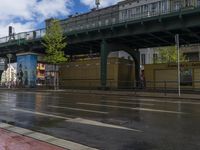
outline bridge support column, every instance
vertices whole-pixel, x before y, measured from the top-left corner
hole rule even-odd
[[[140,52],[138,48],[137,50],[129,51],[127,51],[132,57],[134,59],[135,63],[135,75],[136,83],[136,87],[139,87],[140,85],[139,81],[140,83]]]
[[[107,59],[109,52],[108,45],[105,39],[103,39],[101,43],[101,66],[100,75],[101,85],[101,89],[105,90],[107,86]]]
[[[21,54],[17,54],[17,71],[18,83],[20,87],[25,87],[32,88],[36,87],[36,82],[37,76],[36,78],[37,64],[37,54],[33,53],[19,53]]]

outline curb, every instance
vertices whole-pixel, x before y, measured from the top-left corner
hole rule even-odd
[[[79,89],[73,90],[65,90],[67,89],[61,90],[63,89],[59,90],[55,91],[55,90],[32,89],[6,89],[2,88],[1,90],[10,91],[8,90],[15,91],[32,92],[48,92],[65,93],[72,93],[87,94],[104,95],[108,95],[125,96],[131,96],[138,97],[155,98],[162,98],[166,99],[170,98],[172,99],[189,100],[200,100],[200,96],[200,95],[196,94],[193,94],[193,95],[198,96],[199,96],[199,98],[190,97],[185,96],[187,97],[180,96],[182,97],[174,96],[165,96],[164,93],[156,93],[159,94],[163,94],[163,96],[147,95],[141,95],[140,92],[136,92],[136,95],[134,91],[131,93],[132,92],[122,91],[105,91],[89,90],[77,90]],[[152,92],[151,94],[157,94]],[[145,93],[150,93],[151,92],[147,92]],[[171,93],[167,94],[168,95]],[[188,94],[183,94],[186,95]],[[191,95],[189,96],[192,96],[192,94]],[[146,92],[142,92],[144,93]]]
[[[200,95],[195,94],[195,96],[199,96],[199,98],[190,97],[186,97],[170,96],[164,96],[164,93],[163,96],[146,95],[142,95],[137,93],[135,94],[134,92],[132,93],[119,91],[118,93],[113,91],[110,91],[109,94],[106,90],[105,92],[99,91],[94,91],[90,90],[92,91],[85,90],[81,91],[83,90],[61,90],[57,91],[49,90],[35,90],[38,92],[50,92],[65,93],[72,93],[87,94],[103,95],[109,95],[124,96],[130,96],[139,97],[154,98],[161,98],[168,99],[166,98],[176,99],[185,100],[183,99],[188,100],[188,99],[193,100],[200,100]],[[154,94],[156,94],[155,92]]]
[[[14,126],[6,123],[1,123],[0,121],[0,128],[17,134],[30,138],[43,142],[59,147],[69,150],[97,150],[96,148],[88,147],[88,146],[77,143],[70,141],[62,139],[56,138],[56,137],[44,134],[27,129]]]

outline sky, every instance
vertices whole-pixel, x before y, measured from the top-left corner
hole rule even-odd
[[[68,16],[77,12],[82,13],[89,11],[90,9],[95,7],[95,0],[0,0],[0,37],[7,36],[8,34],[8,28],[9,26],[13,26],[16,33],[34,30],[35,29],[43,28],[44,26],[44,20],[50,18],[54,18],[63,19],[68,17]],[[121,0],[100,0],[101,6],[99,7],[104,7],[115,4],[116,3],[120,1]]]

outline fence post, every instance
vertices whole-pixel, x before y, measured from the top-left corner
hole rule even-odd
[[[136,96],[136,92],[137,88],[136,90],[137,86],[137,81],[135,79],[134,91],[135,96]]]
[[[112,81],[110,79],[109,86],[109,90],[112,90]]]
[[[164,81],[164,86],[165,92],[165,96],[167,96],[167,81]]]
[[[93,81],[89,80],[89,92],[90,94],[92,89],[91,82]]]

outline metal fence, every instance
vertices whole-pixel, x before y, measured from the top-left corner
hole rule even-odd
[[[107,80],[107,84],[104,90],[109,90],[113,91],[118,90],[123,91],[142,92],[159,92],[164,94],[167,95],[167,93],[177,93],[178,91],[178,81],[130,81],[121,81]],[[61,80],[60,83],[60,88],[63,89],[71,89],[90,90],[102,90],[102,88],[100,85],[100,80]],[[181,83],[181,92],[184,93],[199,93],[200,95],[200,81],[184,81],[182,82]]]
[[[102,88],[100,82],[101,84],[100,80],[60,80],[59,89],[81,90],[88,90],[92,91],[96,90],[117,91],[126,91],[135,93],[141,92],[162,93],[165,95],[172,93],[178,93],[178,82],[176,81],[121,81],[107,80],[107,83],[106,87]],[[194,81],[190,82],[184,81],[185,82],[181,82],[181,93],[188,94],[194,93],[196,94],[200,94],[200,81]],[[8,82],[1,85],[1,88],[5,88],[20,89],[26,88],[26,87],[18,85],[15,81],[10,84],[12,86],[8,86]],[[37,89],[54,89],[54,87],[53,82],[45,82],[44,80],[44,84],[37,85]]]

